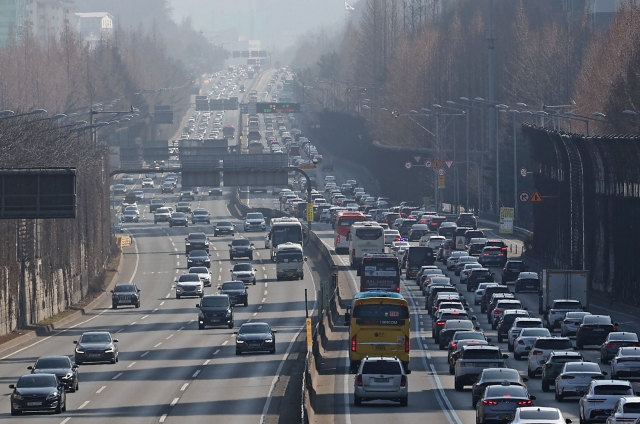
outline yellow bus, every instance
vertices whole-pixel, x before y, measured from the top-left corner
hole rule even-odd
[[[351,371],[357,369],[361,360],[368,356],[396,357],[401,360],[405,368],[408,369],[410,354],[410,315],[407,301],[401,294],[381,291],[360,292],[354,296],[348,321],[350,326],[350,339],[349,352]]]

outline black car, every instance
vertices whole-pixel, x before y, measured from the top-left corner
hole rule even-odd
[[[114,287],[114,290],[111,290],[112,296],[112,308],[116,309],[120,306],[134,306],[139,309],[140,305],[140,291],[135,284],[119,284]]]
[[[500,320],[497,325],[497,334],[498,342],[502,343],[507,336],[510,329],[511,329],[516,318],[521,317],[529,317],[529,313],[525,310],[511,310],[507,313],[506,311]]]
[[[10,383],[9,388],[13,389],[11,396],[11,416],[19,415],[23,412],[40,411],[53,411],[58,415],[66,410],[66,393],[64,384],[60,383],[55,374],[28,374],[20,377],[15,385]]]
[[[216,188],[211,188],[209,191],[209,195],[222,195],[223,193],[222,188],[218,187],[214,187]]]
[[[410,246],[406,251],[405,255],[406,261],[406,274],[405,278],[408,279],[416,278],[418,272],[422,266],[434,265],[435,261],[433,250],[431,247],[423,246]]]
[[[199,308],[198,317],[198,327],[200,330],[205,329],[206,326],[224,326],[230,329],[234,326],[233,308],[230,299],[228,295],[217,294],[203,296],[200,303],[195,306]]]
[[[217,237],[218,235],[227,234],[233,236],[234,236],[235,232],[235,227],[231,222],[227,221],[221,221],[216,224],[216,225],[214,229],[214,237]]]
[[[88,362],[108,362],[115,364],[118,360],[118,354],[117,339],[113,339],[109,332],[86,332],[81,335],[80,340],[72,342],[76,344],[75,351],[75,363],[79,365]]]
[[[638,347],[640,344],[637,334],[632,332],[612,332],[607,335],[606,341],[601,346],[600,362],[604,364],[609,363],[614,358],[621,347]]]
[[[170,227],[179,226],[188,227],[188,219],[185,213],[179,212],[174,212],[171,216],[169,220],[169,225]]]
[[[244,306],[248,306],[248,293],[244,282],[240,281],[228,281],[218,286],[220,294],[224,294],[228,295],[232,305],[243,304]]]
[[[178,202],[177,206],[176,204],[175,206],[175,210],[176,212],[191,213],[191,204],[187,202]]]
[[[472,386],[472,407],[475,408],[478,401],[484,394],[486,387],[494,385],[502,385],[506,380],[512,385],[516,385],[526,387],[525,383],[529,379],[526,377],[522,377],[516,369],[506,368],[485,368]]]
[[[192,212],[191,219],[192,217],[192,222],[193,224],[200,223],[205,223],[210,224],[210,215],[208,211],[204,209],[196,209]]]
[[[204,266],[210,269],[211,263],[210,257],[208,252],[204,250],[191,250],[187,258],[187,268],[195,266]]]
[[[448,320],[440,331],[438,339],[439,347],[440,350],[444,350],[449,344],[455,333],[461,331],[472,331],[476,329],[476,327],[472,320],[460,319],[454,319],[452,320]]]
[[[174,185],[171,183],[163,183],[161,190],[162,193],[173,193],[174,191]]]
[[[68,356],[45,356],[37,359],[34,365],[26,368],[31,370],[31,374],[53,374],[57,376],[58,381],[64,385],[66,390],[73,392],[77,391],[79,389],[78,366],[72,362]]]
[[[528,271],[528,268],[524,262],[520,260],[508,260],[505,265],[502,271],[502,276],[501,283],[505,284],[510,281],[516,281],[520,273],[520,272],[524,272]]]
[[[246,257],[250,259],[248,260],[253,260],[253,244],[246,238],[234,238],[229,246],[229,251],[230,261],[238,257]]]
[[[458,227],[472,227],[474,230],[477,229],[477,218],[471,213],[460,213],[458,217],[455,222]]]
[[[267,323],[255,322],[257,323],[246,323],[241,326],[238,332],[235,332],[236,336],[236,356],[246,352],[257,351],[266,351],[272,354],[276,353],[275,342],[276,344],[275,336],[276,330],[272,330]]]
[[[195,195],[194,191],[190,190],[181,190],[180,193],[179,197],[180,201],[187,199],[194,200],[195,200]]]
[[[472,269],[470,274],[466,281],[467,289],[468,292],[474,292],[478,287],[480,283],[485,282],[494,282],[494,275],[489,269],[485,268],[476,268]]]
[[[586,315],[576,333],[576,345],[580,350],[586,345],[600,345],[604,343],[609,333],[617,331],[618,323],[613,323],[610,316],[606,315]]]
[[[165,203],[163,199],[155,198],[151,200],[149,208],[150,212],[155,212],[155,210],[161,207],[165,207]]]
[[[190,233],[185,239],[185,252],[187,255],[193,250],[205,250],[206,252],[210,252],[209,245],[209,241],[205,233]]]
[[[510,293],[508,286],[504,285],[497,285],[491,286],[486,288],[482,296],[480,304],[481,306],[481,313],[485,313],[488,307],[494,293]]]

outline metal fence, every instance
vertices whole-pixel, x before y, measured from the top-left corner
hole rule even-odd
[[[560,268],[590,270],[592,289],[610,293],[612,297],[638,303],[640,299],[640,262],[635,259],[635,249],[640,233],[640,224],[637,218],[640,212],[640,135],[624,136],[614,135],[587,137],[575,134],[568,134],[525,125],[522,131],[531,141],[534,170],[534,184],[544,200],[534,205],[534,233],[533,248],[536,253]]]

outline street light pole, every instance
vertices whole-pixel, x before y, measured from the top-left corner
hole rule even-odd
[[[513,130],[513,157],[514,195],[514,226],[518,219],[518,195],[517,172],[517,149],[516,126],[516,114],[519,113],[517,110],[512,109],[508,111],[512,114]]]

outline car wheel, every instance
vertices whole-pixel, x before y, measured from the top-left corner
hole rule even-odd
[[[455,390],[458,391],[463,391],[464,385],[458,380],[460,379],[455,379]]]
[[[76,392],[79,391],[79,383],[76,379],[76,383],[74,391]]]
[[[256,280],[254,279],[252,283],[252,285],[256,285]]]
[[[586,424],[586,420],[583,417],[582,413],[579,413],[579,424]]]
[[[618,377],[617,373],[616,373],[612,371],[611,375],[611,379],[613,380],[617,380],[618,378]]]
[[[11,410],[11,414],[12,416],[16,416],[21,415],[21,411],[17,410],[14,410],[12,407]]]
[[[247,307],[248,305],[248,301],[247,299],[244,303],[244,306]]]
[[[454,375],[455,373],[455,367],[450,365],[449,368],[449,373],[450,375]]]
[[[521,355],[518,353],[514,351],[514,359],[519,360],[521,359]]]
[[[535,373],[528,368],[527,370],[527,374],[529,378],[533,378],[535,377]]]
[[[576,341],[576,347],[580,350],[582,350],[584,348],[584,344],[581,342]]]
[[[249,261],[250,259],[252,262],[253,258],[253,255],[250,255],[249,257]]]
[[[57,414],[61,414],[62,412],[62,401],[61,399],[58,403],[58,406],[55,408],[54,413]]]
[[[543,392],[547,392],[550,390],[550,386],[548,380],[546,379],[542,379],[541,386]]]
[[[602,356],[601,355],[600,362],[603,364],[607,364],[610,362]]]
[[[231,329],[234,327],[234,322],[232,322],[228,324],[228,328]]]
[[[137,302],[135,307],[138,308],[140,308],[140,302]]]
[[[176,299],[180,299],[182,297],[178,294],[176,294]]]
[[[563,395],[559,394],[556,390],[555,395],[555,400],[559,402],[563,402],[564,400],[564,399]]]
[[[510,352],[514,352],[514,345],[509,343],[508,344],[508,351]]]
[[[234,256],[230,255],[230,260],[234,260]]]
[[[214,233],[214,237],[217,237],[217,233]]]
[[[406,407],[407,405],[408,407],[408,396],[405,397],[400,400],[400,406]]]
[[[492,330],[496,330],[497,326],[496,323],[497,325],[496,321],[492,321],[491,324],[491,326]]]
[[[501,343],[504,341],[503,336],[502,337],[499,333],[498,336],[498,342]]]
[[[204,324],[200,324],[199,322],[198,327],[199,330],[203,330],[205,329],[205,325]]]
[[[275,354],[276,352],[275,346],[274,349],[273,347],[270,351],[270,354]]]

